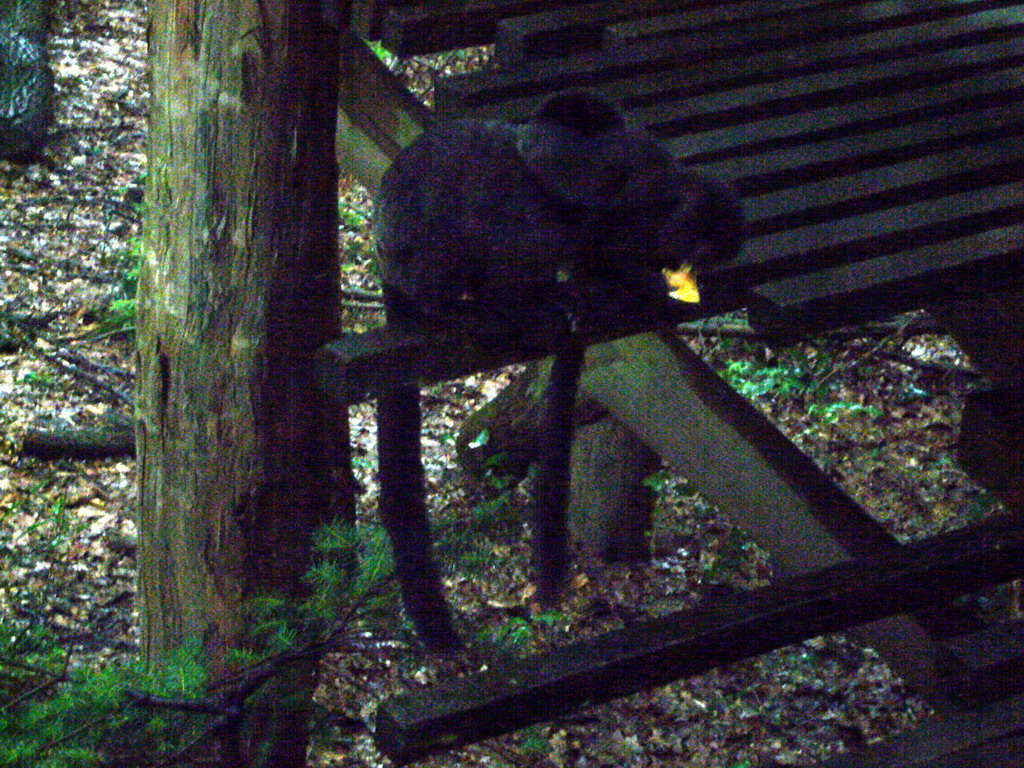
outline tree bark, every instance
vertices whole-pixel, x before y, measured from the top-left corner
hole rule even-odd
[[[313,351],[338,334],[337,175],[334,151],[339,30],[322,15],[330,4],[317,0],[151,0],[152,97],[145,239],[139,288],[137,446],[139,458],[140,610],[143,655],[154,666],[189,638],[201,639],[215,677],[228,671],[228,652],[247,643],[244,607],[250,597],[269,594],[296,596],[307,566],[310,532],[339,509],[330,508],[345,494],[346,422],[322,409],[312,373]],[[301,716],[288,723],[288,737],[273,741],[270,724],[242,723],[246,736],[222,748],[227,761],[243,765],[305,766],[306,740]],[[313,662],[292,670],[291,690],[312,690]]]

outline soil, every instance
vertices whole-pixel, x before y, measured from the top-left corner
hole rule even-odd
[[[138,260],[146,166],[146,8],[141,0],[70,0],[62,5],[50,43],[59,106],[53,140],[33,163],[0,162],[0,613],[4,626],[51,632],[68,650],[72,663],[100,667],[133,657],[138,651],[134,461],[130,455],[90,460],[33,457],[21,449],[27,429],[100,427],[132,417],[134,342],[123,301],[131,296],[130,272]],[[940,334],[887,334],[813,340],[779,349],[754,339],[730,340],[711,332],[694,338],[692,345],[760,407],[831,476],[903,541],[953,529],[990,511],[995,503],[963,475],[953,456],[963,396],[979,379],[950,338]],[[421,763],[430,766],[688,766],[710,768],[806,763],[890,736],[928,715],[928,709],[873,652],[836,635],[809,641]],[[531,614],[523,489],[504,494],[467,482],[454,465],[452,442],[462,417],[501,389],[511,371],[448,382],[427,392],[426,461],[431,505],[441,526],[447,589],[463,627],[488,654],[524,654],[672,609],[698,604],[707,595],[765,585],[772,577],[772,559],[679,478],[666,471],[658,476],[659,504],[650,563],[576,571],[570,595],[555,615]],[[455,672],[474,669],[482,655],[442,661],[423,655],[395,615],[365,617],[357,640],[324,660],[318,700],[331,713],[309,756],[314,766],[374,766],[387,764],[372,746],[370,730],[376,705],[397,692],[424,689]],[[341,243],[348,328],[362,328],[380,321],[374,274],[368,266],[368,195],[355,182],[343,179]],[[361,486],[360,515],[371,520],[376,497],[373,409],[363,405],[351,408],[353,452]],[[486,50],[398,65],[428,99],[430,77],[449,66],[476,66]]]

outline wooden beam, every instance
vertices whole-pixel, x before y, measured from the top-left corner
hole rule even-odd
[[[513,339],[500,324],[490,328],[468,324],[461,328],[424,326],[415,333],[384,327],[357,334],[344,334],[317,352],[317,374],[323,391],[339,403],[349,404],[369,398],[398,381],[417,382],[422,385],[454,379],[467,374],[552,355],[551,349]],[[674,303],[660,307],[631,307],[624,289],[622,301],[602,290],[580,300],[571,315],[579,320],[573,337],[578,343],[591,344],[653,328],[668,328],[700,318],[715,315],[740,306],[741,297],[710,285],[702,294],[703,304]]]
[[[378,40],[381,35],[381,25],[384,17],[389,9],[400,6],[411,6],[419,4],[419,0],[351,0],[351,29],[362,38],[368,40]]]
[[[1017,390],[1017,404],[1024,403],[1024,277],[1015,285],[1002,286],[1000,290],[989,292],[977,292],[957,302],[944,301],[928,308],[936,320],[945,326],[975,366],[980,369],[995,387],[1006,390]],[[1017,417],[1017,428],[1024,424],[1023,415]],[[1007,392],[1003,392],[1009,405],[1014,398]]]
[[[493,42],[496,36],[498,23],[501,19],[560,7],[578,0],[443,0],[439,2],[390,9],[384,16],[382,27],[382,41],[386,48],[401,57],[480,45]]]
[[[378,709],[375,740],[383,753],[400,764],[436,751],[449,749],[555,717],[575,709],[639,691],[812,637],[889,615],[943,602],[954,595],[1011,579],[1024,571],[1024,531],[1017,521],[1003,518],[966,530],[909,545],[887,555],[845,563],[772,586],[729,597],[694,611],[678,612],[563,647],[548,654],[441,684],[427,692],[391,698]]]
[[[1024,691],[1024,621],[1018,620],[991,626],[977,632],[944,640],[939,643],[937,662],[951,698],[969,706],[976,706],[998,700],[1016,692]]]
[[[957,447],[958,460],[971,477],[1015,510],[1024,512],[1024,392],[1013,389],[998,389],[969,393],[965,404]],[[1007,354],[1015,354],[1011,349]]]
[[[895,541],[763,415],[723,381],[679,339],[667,334],[645,334],[593,347],[588,354],[588,365],[581,382],[581,390],[621,421],[771,553],[776,569],[783,575],[798,575],[850,559],[895,550]],[[943,695],[933,669],[933,651],[929,632],[911,617],[897,615],[857,630],[858,639],[880,651],[896,672],[934,702]]]
[[[388,326],[357,334],[344,334],[321,349],[317,355],[317,372],[322,390],[337,403],[346,405],[375,397],[377,392],[400,382],[417,382],[422,385],[453,379],[476,371],[493,369],[514,363],[546,356],[545,350],[517,348],[506,338],[488,343],[479,337],[453,331],[410,333]]]
[[[642,334],[596,346],[588,350],[587,367],[580,384],[583,392],[628,427],[711,500],[759,541],[772,555],[784,574],[799,574],[856,557],[893,549],[896,542],[784,435],[677,338],[669,334]]]
[[[817,764],[815,768],[1019,768],[1024,750],[1024,695],[1019,695],[975,710],[959,712],[928,720],[918,727],[873,746]]]
[[[371,190],[376,189],[384,172],[394,157],[418,135],[431,118],[430,110],[418,101],[360,38],[348,31],[342,31],[339,113],[336,142],[336,152],[340,166],[354,175]]]

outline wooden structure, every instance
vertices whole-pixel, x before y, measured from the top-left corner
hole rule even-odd
[[[705,276],[704,303],[679,320],[746,307],[754,323],[791,335],[916,308],[932,307],[993,381],[993,390],[976,396],[964,417],[963,465],[1019,512],[1024,498],[1024,442],[1020,437],[1024,362],[1024,3],[995,0],[929,0],[910,4],[854,0],[614,0],[578,2],[491,0],[423,5],[367,0],[354,3],[354,29],[344,59],[342,157],[372,188],[391,158],[432,116],[399,85],[360,39],[378,39],[400,56],[495,41],[492,68],[437,83],[436,115],[524,117],[545,94],[579,86],[601,91],[698,169],[731,181],[742,195],[750,233],[743,255]],[[379,713],[377,737],[381,750],[400,761],[526,725],[576,706],[617,696],[824,632],[854,627],[947,715],[883,754],[844,758],[833,765],[944,765],[943,750],[965,765],[996,764],[994,743],[1019,743],[1024,724],[1019,682],[1024,669],[1024,642],[1016,625],[998,635],[940,637],[931,619],[953,595],[1024,574],[1021,527],[1014,519],[912,546],[899,546],[781,434],[668,332],[622,337],[651,323],[637,318],[590,349],[584,389],[749,530],[770,550],[789,580],[770,588],[569,648],[518,667],[387,702]],[[454,339],[401,337],[384,330],[332,343],[321,352],[321,383],[341,403],[373,395],[382,361],[426,383],[537,355],[543,350],[487,350],[453,346]],[[978,691],[988,707],[965,714],[944,705]],[[516,714],[515,701],[534,701],[528,715]]]

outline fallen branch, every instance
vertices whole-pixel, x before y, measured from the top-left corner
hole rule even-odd
[[[118,456],[132,456],[135,452],[135,437],[132,422],[124,417],[111,417],[107,423],[96,427],[76,427],[63,424],[51,427],[29,427],[21,437],[21,453],[44,459],[64,458],[85,459],[94,459]]]

